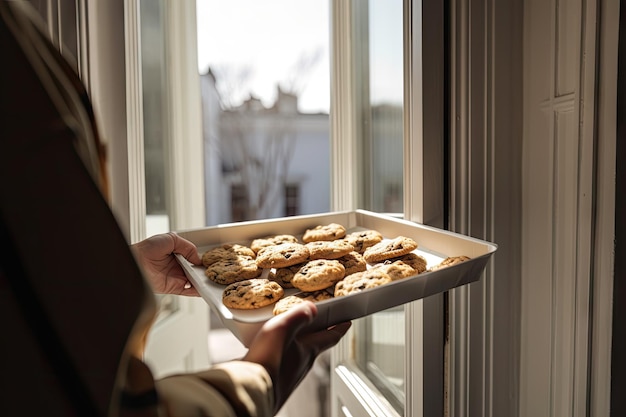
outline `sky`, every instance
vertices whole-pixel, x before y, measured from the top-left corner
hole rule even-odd
[[[197,0],[198,60],[199,71],[204,74],[209,66],[219,74],[227,72],[230,82],[233,100],[241,99],[242,95],[236,92],[251,91],[268,106],[274,102],[277,83],[285,88],[293,84],[300,93],[299,106],[301,112],[328,112],[330,100],[329,85],[329,25],[328,0]],[[301,75],[294,80],[295,68],[303,68],[297,64],[307,60],[312,63],[307,71],[297,71]]]
[[[329,24],[329,0],[197,0],[198,58],[199,71],[204,74],[210,66],[223,79],[228,79],[228,91],[234,105],[249,97],[250,91],[267,106],[273,105],[276,95],[276,87],[279,83],[284,88],[291,84],[296,86],[299,93],[299,111],[308,113],[329,112],[330,99]],[[402,103],[403,89],[402,35],[402,0],[369,0],[370,28],[370,96],[372,104],[387,103],[397,104]],[[297,64],[304,59],[313,63],[305,72]],[[300,74],[293,83],[295,73]]]

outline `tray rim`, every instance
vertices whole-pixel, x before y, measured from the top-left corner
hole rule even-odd
[[[376,219],[385,222],[390,222],[395,225],[421,229],[428,232],[463,240],[475,244],[484,245],[485,253],[472,257],[471,262],[464,266],[465,263],[446,268],[446,274],[450,275],[457,271],[465,271],[470,264],[480,269],[474,278],[466,282],[455,283],[452,287],[426,294],[413,299],[388,306],[390,308],[446,291],[479,280],[491,256],[497,251],[498,245],[495,243],[450,231],[441,229],[385,214],[358,209],[277,218],[222,224],[200,228],[180,230],[175,233],[189,239],[193,235],[197,236],[208,231],[217,232],[217,236],[221,236],[221,231],[245,230],[251,227],[280,225],[282,223],[288,223],[308,222],[312,224],[321,219],[343,217],[358,223],[359,217]],[[201,292],[201,296],[218,316],[225,326],[246,345],[261,325],[271,318],[265,317],[255,320],[242,319],[222,305],[218,305],[208,296]],[[406,279],[393,282],[385,285],[385,290],[381,292],[379,287],[375,289],[381,294],[393,292],[394,288],[399,287],[411,288],[411,282],[441,272],[433,271],[423,273]],[[328,305],[340,303],[349,304],[352,299],[369,298],[362,292],[342,297],[343,302],[336,299],[325,300],[317,303],[318,309],[323,315],[330,316]],[[192,269],[198,267],[192,265],[181,255],[176,254],[177,259],[194,285],[202,288],[203,284],[197,281],[196,273]],[[316,327],[321,328],[337,323],[324,322],[324,318],[319,315],[316,319]],[[362,315],[356,314],[350,320],[376,313],[379,309]],[[230,242],[220,239],[208,245],[218,245]],[[229,310],[230,314],[224,314],[223,309]],[[461,277],[465,276],[468,272],[462,272]],[[200,247],[207,245],[196,245]]]

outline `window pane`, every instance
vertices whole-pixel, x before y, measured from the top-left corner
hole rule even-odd
[[[169,119],[167,107],[168,99],[167,95],[168,87],[167,81],[166,38],[162,1],[146,0],[141,0],[141,44],[143,105],[145,172],[146,213],[146,231],[148,236],[169,231],[169,222],[168,209],[166,205],[166,160],[165,156],[169,130],[167,123]]]
[[[143,106],[145,174],[146,222],[146,237],[170,231],[170,219],[166,202],[166,166],[165,159],[168,136],[167,85],[166,38],[162,1],[148,0],[141,0],[140,4],[141,18],[141,43]],[[159,307],[157,321],[163,320],[180,309],[180,302],[178,297],[170,295],[156,295]]]
[[[371,196],[367,209],[377,212],[401,213],[403,209],[403,116],[403,65],[402,0],[369,0],[368,21],[369,57],[369,103],[364,104],[369,111],[370,137],[365,139],[370,141],[369,162],[366,166],[371,170],[366,177],[370,179],[370,183],[365,185]]]
[[[327,212],[330,208],[330,152],[329,127],[330,79],[329,74],[328,3],[317,0],[228,0],[197,0],[199,69],[202,80],[207,224]]]
[[[368,43],[363,61],[368,68],[365,86],[369,86],[368,94],[362,94],[370,100],[362,104],[366,115],[367,137],[362,138],[368,156],[364,176],[367,180],[365,185],[367,198],[365,203],[368,210],[401,215],[403,208],[403,23],[402,0],[368,0],[366,13],[359,13],[358,16],[367,16],[367,35]],[[405,342],[404,307],[398,307],[358,320],[355,324],[355,336],[356,342],[355,359],[358,366],[398,412],[403,415],[405,400],[404,394]]]

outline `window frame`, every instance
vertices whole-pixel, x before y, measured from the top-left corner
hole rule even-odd
[[[405,58],[404,141],[404,210],[406,219],[439,227],[443,226],[445,189],[443,144],[445,136],[444,109],[444,45],[443,4],[437,0],[404,0],[404,44]],[[358,107],[361,81],[355,76],[357,64],[355,54],[359,47],[359,10],[352,9],[352,4],[347,2],[333,2],[331,9],[332,38],[331,65],[331,136],[332,162],[331,210],[351,210],[359,207],[366,195],[360,174],[363,158],[359,139],[361,122],[357,119],[362,112]],[[444,345],[444,295],[439,295],[405,305],[405,372],[405,415],[417,416],[432,415],[443,415],[444,399]],[[395,411],[369,382],[359,378],[361,373],[351,359],[353,336],[351,331],[332,352],[331,375],[333,388],[336,392],[331,401],[331,410],[334,415],[350,401],[350,394],[361,398],[367,403],[386,404],[382,411],[383,415],[394,415]],[[413,41],[422,37],[430,39],[427,43]],[[346,372],[356,378],[344,378]]]
[[[112,206],[131,242],[145,237],[145,204],[143,200],[143,150],[141,98],[141,76],[138,43],[138,0],[118,0],[109,2],[99,2],[90,9],[90,51],[94,51],[91,62],[96,112],[103,121],[105,137],[116,138],[110,143],[113,186]],[[409,86],[405,100],[405,179],[405,219],[440,226],[436,221],[443,219],[443,158],[433,156],[444,136],[443,109],[443,63],[443,7],[438,0],[405,0],[405,53],[412,58],[405,63],[405,85]],[[332,39],[331,114],[331,210],[348,210],[358,208],[365,197],[360,176],[363,158],[357,138],[360,132],[357,108],[357,82],[352,75],[355,63],[351,53],[355,40],[352,36],[353,24],[349,2],[331,2],[331,19],[335,34]],[[407,370],[406,381],[406,416],[443,415],[443,296],[435,296],[405,306]],[[172,62],[180,66],[172,69],[173,77],[189,77],[190,83],[174,88],[178,120],[174,120],[172,137],[186,138],[183,120],[201,120],[199,109],[193,103],[195,80],[198,75],[195,57],[195,36],[189,27],[183,28],[180,23],[193,12],[194,0],[184,2],[168,1],[173,43],[186,46]],[[172,199],[180,205],[173,210],[172,229],[191,228],[203,223],[205,197],[174,186]],[[203,165],[191,162],[196,155],[200,159],[204,152],[194,152],[194,145],[201,145],[201,129],[190,127],[193,139],[198,134],[198,142],[173,141],[172,175],[174,184],[185,184],[184,178],[203,179],[202,172],[195,176],[184,169]],[[332,353],[334,363],[349,366],[349,335]],[[126,35],[103,29],[99,25],[108,24],[112,27],[119,21],[125,22]],[[414,35],[426,36],[425,30],[434,31],[428,35],[431,40],[422,50],[420,42],[412,42]],[[430,74],[424,74],[419,59],[429,63]],[[372,400],[381,403],[381,397],[374,391],[369,391]],[[192,96],[191,113],[178,106],[186,106]],[[419,162],[427,159],[435,165],[427,167]],[[437,75],[426,84],[421,81],[432,74]],[[429,109],[436,114],[426,117],[422,114]],[[425,192],[435,192],[435,196],[425,198]],[[422,26],[422,22],[430,20],[429,26]],[[97,88],[107,85],[121,88]],[[201,188],[196,180],[193,189]],[[423,103],[425,98],[435,102]],[[127,84],[115,82],[125,79]],[[430,19],[423,19],[425,12]]]
[[[111,179],[111,206],[128,241],[133,243],[146,237],[146,224],[142,89],[139,15],[140,9],[139,0],[114,0],[106,2],[83,3],[87,19],[88,40],[82,50],[89,63],[87,79],[96,115],[108,153],[108,169]],[[205,226],[202,128],[201,117],[200,77],[197,68],[197,54],[195,0],[177,1],[165,0],[167,35],[166,44],[178,46],[171,49],[168,72],[171,76],[168,94],[169,106],[172,110],[170,137],[177,140],[170,140],[167,163],[171,180],[167,191],[168,199],[169,223],[172,231]],[[119,22],[124,22],[123,31],[119,27]]]

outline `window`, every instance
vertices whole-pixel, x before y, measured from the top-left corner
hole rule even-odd
[[[187,207],[197,206],[188,200],[202,194],[205,224],[209,225],[232,221],[231,191],[239,186],[238,199],[246,192],[247,208],[236,215],[245,218],[284,216],[290,194],[285,191],[290,184],[299,184],[299,214],[360,207],[401,215],[420,222],[416,215],[422,211],[417,202],[425,185],[423,179],[421,137],[407,141],[407,123],[415,123],[415,131],[421,134],[421,108],[407,110],[406,93],[403,83],[407,73],[403,58],[411,46],[403,44],[404,38],[388,40],[387,36],[400,33],[406,25],[408,0],[393,2],[373,1],[369,2],[288,2],[281,5],[308,4],[334,8],[330,18],[350,27],[333,34],[331,51],[335,59],[352,59],[348,82],[335,82],[332,98],[334,104],[352,106],[349,112],[335,109],[331,115],[325,110],[312,111],[300,106],[304,96],[280,81],[271,84],[269,100],[246,83],[233,81],[250,80],[249,68],[241,68],[228,72],[218,65],[203,65],[199,50],[197,70],[200,74],[201,114],[197,120],[202,120],[201,151],[203,171],[200,182],[208,181],[201,194],[194,190],[177,198],[166,198],[166,205],[184,201]],[[422,305],[386,311],[361,321],[355,326],[354,348],[347,355],[391,404],[391,413],[403,410],[408,416],[417,408],[403,394],[417,388],[415,378],[421,378],[423,362],[406,359],[422,353],[421,343],[439,338],[422,337],[422,329],[415,326]],[[239,28],[232,26],[207,38],[229,43],[236,33],[243,33],[250,42],[261,33],[246,26]],[[168,174],[167,179],[172,184],[166,196],[180,188],[191,175],[179,175],[178,179]],[[170,135],[168,146],[178,146],[188,135]],[[241,22],[245,14],[259,10],[252,7],[238,9],[242,13],[228,22]],[[342,54],[337,48],[344,35],[353,42]],[[209,21],[201,12],[203,1],[198,3],[198,28]],[[347,98],[341,94],[346,84],[361,97]],[[220,16],[230,2],[219,2],[214,10],[214,16]],[[375,22],[386,17],[394,30],[379,27]],[[340,72],[347,69],[333,61],[332,70]],[[180,120],[170,123],[170,132],[180,128]],[[193,78],[173,74],[169,81]],[[430,386],[424,386],[423,402],[427,402],[432,397],[425,395]],[[165,165],[170,173],[174,161],[166,158]],[[406,178],[411,178],[411,193],[407,193]],[[396,71],[395,75],[384,70],[387,64]],[[270,155],[281,163],[267,164]],[[428,179],[432,186],[440,189],[439,182]],[[193,98],[193,89],[188,89],[186,99]],[[337,128],[346,129],[347,135],[337,134]],[[185,168],[197,167],[197,164],[178,164]],[[175,65],[182,60],[169,59],[170,65]],[[169,111],[175,114],[179,109],[174,104]],[[396,60],[388,56],[390,52],[398,53]],[[424,121],[442,126],[439,120]],[[433,397],[432,401],[442,405],[443,401]],[[180,207],[170,212],[175,214],[186,207]],[[344,9],[352,7],[349,14],[343,14]],[[332,138],[329,132],[329,123],[333,129]],[[293,130],[294,125],[307,129]],[[444,385],[433,383],[437,390]],[[308,169],[315,164],[314,174]],[[177,154],[169,148],[167,154]],[[411,86],[410,93],[419,88]],[[273,148],[280,152],[266,152]]]
[[[366,197],[364,208],[373,211],[401,215],[403,208],[403,148],[404,144],[403,129],[403,0],[370,0],[359,4],[356,14],[362,19],[359,24],[364,36],[357,37],[364,43],[356,49],[362,51],[359,68],[366,69],[360,73],[361,83],[367,87],[361,103],[364,125],[368,127],[359,139],[364,145],[366,162],[363,166],[363,176],[367,179],[364,185]],[[355,349],[354,359],[360,369],[400,415],[404,412],[405,327],[404,308],[398,307],[358,320],[354,325]]]
[[[236,222],[250,220],[247,216],[248,216],[248,209],[249,205],[248,200],[248,195],[247,188],[245,184],[233,184],[231,187],[231,219]]]
[[[333,10],[331,17],[335,25],[343,26],[331,38],[335,50],[339,51],[332,64],[333,73],[338,73],[332,97],[334,107],[329,121],[334,132],[339,130],[347,135],[331,135],[332,151],[330,163],[333,172],[331,192],[332,205],[326,202],[327,207],[344,209],[354,208],[353,201],[358,201],[358,207],[372,207],[374,203],[389,201],[381,210],[394,210],[391,201],[402,196],[404,217],[417,221],[438,226],[442,225],[442,220],[452,216],[439,216],[433,209],[454,205],[441,198],[432,198],[425,190],[429,187],[444,190],[443,177],[433,165],[440,164],[443,158],[433,154],[429,147],[445,137],[442,131],[448,123],[453,130],[457,121],[461,126],[457,129],[464,130],[486,127],[481,125],[487,120],[490,130],[488,135],[481,135],[491,140],[495,137],[515,137],[516,124],[516,106],[504,111],[504,116],[493,118],[493,109],[509,101],[508,90],[496,86],[513,85],[520,79],[515,76],[516,71],[506,70],[514,67],[505,57],[503,67],[488,54],[504,50],[519,50],[517,42],[505,39],[515,31],[515,24],[521,13],[512,13],[508,7],[498,7],[485,14],[486,3],[480,2],[468,8],[465,2],[441,2],[437,0],[420,1],[405,0],[404,4],[405,40],[415,38],[412,45],[405,42],[404,48],[405,64],[404,80],[410,81],[405,86],[404,114],[410,116],[403,119],[405,138],[403,176],[404,180],[401,188],[387,177],[380,177],[383,191],[382,198],[372,198],[373,190],[360,184],[364,171],[360,165],[371,163],[371,154],[360,154],[371,149],[363,149],[363,143],[353,144],[350,132],[373,127],[368,124],[354,123],[351,118],[355,115],[373,117],[369,110],[364,113],[359,109],[354,110],[353,99],[340,90],[355,80],[342,78],[351,68],[337,67],[337,61],[350,56],[362,44],[350,43],[348,38],[354,39],[352,30],[353,14],[344,12],[354,4],[369,4],[365,2],[329,2]],[[454,385],[448,401],[456,401],[456,407],[449,410],[434,410],[425,403],[443,404],[444,400],[426,392],[430,389],[439,390],[444,384],[431,376],[444,375],[437,369],[422,369],[435,363],[426,361],[427,344],[444,339],[443,335],[430,335],[424,328],[434,323],[429,319],[420,320],[413,312],[426,311],[426,306],[410,304],[405,307],[404,317],[407,333],[404,338],[404,357],[412,359],[405,363],[405,373],[411,377],[399,382],[393,369],[388,369],[380,380],[398,387],[403,384],[405,392],[410,394],[405,397],[405,415],[445,415],[454,411],[491,410],[492,414],[505,415],[501,410],[516,410],[518,396],[515,391],[518,387],[511,375],[499,372],[509,364],[508,358],[516,352],[515,326],[503,333],[498,333],[509,323],[501,317],[497,320],[492,319],[496,311],[492,308],[507,303],[516,286],[500,281],[492,298],[491,309],[481,303],[477,309],[471,312],[471,323],[468,316],[467,324],[451,332],[462,333],[461,342],[449,348],[455,353],[451,356],[449,377],[453,380]],[[138,113],[126,107],[140,95],[125,96],[124,84],[132,88],[137,79],[132,78],[133,72],[124,73],[124,65],[138,55],[132,47],[128,50],[128,44],[132,44],[132,38],[125,46],[120,34],[125,23],[138,21],[134,8],[140,0],[116,1],[106,2],[90,2],[87,15],[90,25],[79,26],[81,32],[87,26],[89,30],[89,45],[80,44],[80,51],[88,50],[89,57],[81,56],[79,64],[87,62],[93,71],[79,65],[79,69],[86,70],[84,76],[91,77],[90,85],[103,127],[104,136],[111,141],[111,154],[114,164],[111,172],[115,184],[113,205],[121,219],[121,227],[132,237],[142,237],[141,233],[132,233],[137,219],[144,220],[145,211],[137,210],[140,205],[128,200],[144,195],[132,187],[138,184],[143,188],[143,178],[139,178],[138,172],[143,172],[143,158],[135,158],[136,153],[129,151],[136,143],[136,136],[127,137],[127,132],[136,128]],[[205,213],[205,193],[191,188],[201,182],[205,176],[212,176],[215,171],[221,176],[222,166],[218,152],[210,152],[211,156],[215,158],[216,164],[185,163],[194,158],[168,159],[165,163],[169,182],[176,185],[166,191],[166,196],[178,193],[177,198],[167,198],[168,222],[173,219],[172,228],[196,227],[214,214],[219,218],[224,214],[212,207],[208,207]],[[169,5],[168,12],[163,14],[166,19],[170,18],[177,30],[172,43],[177,47],[168,50],[169,66],[192,62],[194,73],[179,71],[170,78],[184,87],[172,89],[180,92],[183,98],[177,102],[183,106],[168,106],[171,113],[181,112],[188,115],[190,120],[202,120],[201,116],[196,117],[194,107],[197,93],[200,89],[192,85],[184,85],[188,81],[193,84],[197,69],[194,53],[179,53],[190,45],[195,49],[195,38],[182,36],[181,25],[195,32],[195,7],[192,21],[184,10],[191,3],[172,0],[165,0],[156,3]],[[483,159],[472,156],[481,154],[479,147],[469,147],[473,154],[466,161],[479,171],[484,167],[498,168],[496,173],[487,170],[478,177],[485,176],[493,185],[483,188],[490,191],[488,198],[498,195],[499,203],[500,212],[506,212],[511,200],[508,193],[500,194],[502,181],[495,181],[493,176],[501,173],[498,166],[509,163],[512,159],[504,154],[510,150],[499,141],[495,147],[498,164],[483,164]],[[464,200],[460,204],[471,202],[472,212],[481,218],[476,221],[498,226],[498,222],[505,222],[507,217],[494,221],[493,211],[474,210],[474,204],[484,197],[480,193],[475,197],[467,185],[462,184],[455,190],[460,196],[444,193]],[[179,123],[182,118],[178,113],[176,123],[168,123],[170,131],[190,129],[184,134],[170,135],[166,137],[177,139],[169,144],[175,148],[189,137],[201,139],[197,143],[202,143],[203,134],[197,136],[192,123]],[[369,327],[365,327],[362,340],[379,341],[386,338],[385,327],[375,327],[386,318],[382,316]],[[361,367],[367,370],[368,361],[380,369],[385,369],[384,362],[377,359],[378,355],[373,344],[369,353],[360,354],[366,365]],[[223,201],[227,196],[218,194],[225,190],[219,187],[210,187],[206,193],[206,201]],[[449,93],[444,95],[441,80],[447,78],[453,83],[463,80],[466,75],[471,77],[466,86],[451,85]],[[497,270],[506,271],[509,265],[519,266],[518,258],[512,255],[510,260],[499,258]],[[193,155],[204,157],[203,149],[208,152],[209,147],[197,147],[183,144],[181,147]],[[459,96],[459,110],[439,101],[448,96]],[[461,157],[449,158],[451,170],[467,168]],[[340,398],[339,403],[348,407],[340,411],[345,415],[357,415],[345,397]],[[451,39],[446,40],[446,45],[442,39],[449,28],[443,12],[449,13],[450,25],[461,34],[450,31]],[[495,351],[508,352],[507,355],[495,355],[484,347],[476,346],[475,341],[488,344],[496,340],[491,346]],[[340,346],[336,351],[343,359],[353,353],[351,346]],[[163,343],[169,356],[178,351],[170,347],[175,338],[169,337]],[[512,394],[512,401],[497,401],[500,393]],[[367,84],[358,84],[349,92],[363,93]],[[446,49],[448,43],[461,42],[460,52],[451,47],[452,51]],[[447,110],[455,111],[454,117],[445,120],[440,113]],[[33,3],[55,7],[56,2],[31,0]],[[445,65],[443,54],[451,60],[459,60],[451,66]],[[459,301],[469,301],[470,297],[460,297],[456,300],[450,300],[452,305]],[[168,155],[180,156],[177,149],[168,149]],[[369,66],[362,63],[356,66],[363,71],[369,71]],[[187,209],[201,212],[200,221],[195,217],[197,213],[188,213]],[[126,36],[133,37],[136,33],[126,27]],[[336,47],[347,39],[349,44],[343,49]],[[189,171],[181,175],[177,170],[182,166]],[[202,166],[206,171],[199,174],[193,170]],[[220,41],[228,37],[229,32],[223,32],[220,36]],[[501,235],[505,237],[502,241],[509,241],[509,236],[505,230]],[[418,38],[423,35],[428,41],[422,45]],[[471,49],[473,58],[468,60],[467,48]],[[308,178],[298,178],[296,182],[304,184]],[[470,116],[468,108],[481,114]],[[215,138],[214,132],[209,132],[209,142]],[[480,299],[481,291],[489,288],[481,287],[476,293]],[[87,2],[81,0],[76,3],[83,7]],[[344,368],[337,366],[337,372],[343,372]],[[497,349],[512,346],[513,350]],[[455,74],[445,73],[449,70],[459,72]],[[407,132],[411,132],[412,137],[407,140]],[[369,98],[358,102],[370,103]],[[356,20],[368,22],[361,16]],[[422,69],[420,62],[423,58],[425,64]],[[498,305],[493,305],[493,299],[498,300]],[[187,344],[187,338],[178,338]],[[431,373],[422,377],[422,371]],[[302,199],[310,194],[301,193]],[[471,219],[463,217],[461,223]],[[204,101],[203,112],[208,107]],[[247,33],[251,39],[255,33]],[[426,142],[434,137],[435,142]],[[368,182],[377,179],[368,177]],[[454,358],[459,358],[459,363],[454,362]],[[54,12],[43,15],[53,16]],[[204,129],[212,129],[205,124]],[[359,138],[369,136],[359,134]],[[373,373],[377,369],[370,367]],[[480,395],[474,395],[478,389]],[[424,174],[428,173],[427,182]],[[473,39],[479,42],[468,42]],[[458,151],[466,152],[467,148]],[[457,384],[462,386],[457,390]],[[470,346],[470,332],[472,336]],[[512,45],[516,48],[507,48]]]
[[[163,14],[163,5],[161,1],[141,0],[140,4],[141,12],[141,43],[143,107],[143,128],[144,136],[146,227],[148,236],[158,233],[170,231],[167,197],[166,176],[167,168],[166,163],[167,145],[170,140],[168,97],[167,60],[165,30],[165,22]]]
[[[300,209],[299,207],[300,197],[300,188],[298,184],[287,184],[285,187],[285,208],[284,210],[285,216],[294,216],[298,214]]]
[[[237,221],[326,212],[330,210],[329,69],[328,3],[315,0],[276,0],[260,2],[253,0],[197,0],[198,38],[198,65],[202,81],[203,130],[206,198],[206,221],[208,225]],[[231,194],[232,208],[224,207],[219,196]]]

